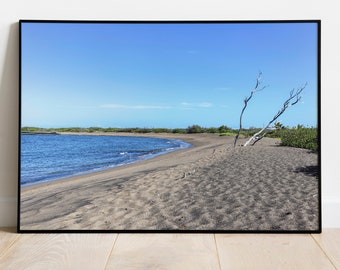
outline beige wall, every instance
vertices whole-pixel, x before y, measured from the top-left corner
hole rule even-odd
[[[17,142],[18,108],[18,19],[119,20],[159,20],[163,19],[174,20],[224,20],[243,19],[252,20],[275,19],[322,19],[322,25],[322,140],[322,165],[323,227],[340,227],[340,158],[335,154],[340,152],[340,145],[336,141],[336,136],[340,135],[339,112],[338,97],[339,99],[340,56],[339,52],[340,44],[339,32],[340,24],[337,1],[324,0],[320,1],[310,0],[297,1],[289,0],[275,1],[271,0],[223,1],[209,0],[205,1],[199,0],[170,0],[166,1],[158,0],[137,1],[125,0],[98,0],[94,1],[86,0],[53,0],[49,1],[35,0],[2,0],[0,4],[0,226],[12,226],[16,224],[17,182]]]

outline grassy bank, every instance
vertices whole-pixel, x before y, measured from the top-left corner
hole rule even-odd
[[[110,128],[93,127],[85,128],[77,127],[57,128],[22,127],[21,132],[26,133],[49,133],[72,132],[81,132],[92,133],[101,132],[105,133],[109,132],[140,133],[162,133],[185,134],[203,133],[218,134],[221,136],[234,136],[237,134],[237,130],[231,128],[224,125],[217,127],[211,127],[207,128],[197,125],[193,125],[186,128],[177,128],[173,129],[165,128]],[[279,138],[281,141],[281,145],[286,146],[309,149],[317,152],[319,148],[318,137],[318,128],[306,128],[302,126],[292,128],[282,128],[270,130],[266,136],[268,137]],[[241,136],[248,138],[261,129],[258,128],[251,128],[241,130]]]

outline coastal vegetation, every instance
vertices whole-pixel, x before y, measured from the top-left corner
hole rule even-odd
[[[239,132],[239,130],[223,125],[219,127],[203,127],[196,124],[186,127],[188,128],[176,128],[172,129],[166,128],[141,128],[137,127],[131,128],[114,128],[90,127],[86,128],[80,127],[54,128],[26,127],[22,127],[21,132],[24,134],[49,134],[47,133],[54,134],[66,132],[79,133],[108,133],[112,132],[121,133],[134,133],[138,134],[153,133],[191,134],[198,134],[202,133],[215,134],[222,136],[237,136],[245,138],[250,138],[260,131],[261,128],[250,127]],[[277,122],[274,127],[268,130],[266,136],[268,137],[280,139],[282,146],[288,146],[308,149],[314,151],[318,151],[319,147],[318,130],[316,127],[304,127],[303,125],[299,125],[296,127],[284,127],[281,123]]]
[[[316,128],[305,128],[301,127],[303,128],[287,129],[283,130],[281,133],[281,145],[302,148],[311,149],[309,150],[318,151],[319,149],[318,136],[318,132]]]

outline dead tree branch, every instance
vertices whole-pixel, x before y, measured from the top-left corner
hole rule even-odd
[[[305,85],[296,90],[294,89],[290,91],[290,95],[288,99],[284,102],[282,107],[272,119],[268,123],[265,127],[258,132],[253,135],[244,145],[245,146],[252,142],[252,146],[253,145],[260,140],[267,134],[268,130],[267,130],[286,110],[288,108],[295,105],[296,104],[301,100],[301,96],[300,95],[301,93],[307,85],[307,83],[305,83]]]
[[[235,147],[239,137],[240,133],[242,129],[242,118],[245,110],[248,104],[248,103],[256,92],[258,92],[264,89],[266,86],[263,87],[259,89],[258,90],[259,85],[260,87],[261,81],[262,72],[259,72],[259,74],[257,78],[255,87],[254,88],[251,92],[250,96],[245,98],[244,101],[244,106],[242,109],[240,116],[239,125],[239,129],[237,135],[235,136],[234,143],[234,147]]]

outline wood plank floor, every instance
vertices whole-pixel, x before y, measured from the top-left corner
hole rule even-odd
[[[14,229],[0,229],[0,269],[8,270],[27,269],[68,269],[72,270],[83,269],[97,270],[106,269],[179,269],[219,269],[223,270],[230,269],[318,269],[340,269],[340,228],[337,229],[324,229],[322,234],[184,234],[21,234],[16,234]]]

